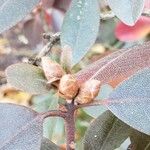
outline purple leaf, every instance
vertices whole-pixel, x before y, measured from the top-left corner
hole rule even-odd
[[[76,78],[78,79],[79,84],[80,84],[91,78],[97,79],[101,81],[102,84],[106,84],[107,83],[114,87],[120,82],[124,80],[135,73],[143,68],[148,67],[150,66],[150,58],[149,60],[150,54],[150,42],[146,42],[146,43],[132,47],[127,49],[123,49],[113,53],[104,58],[99,60],[88,66],[87,67],[76,74]]]

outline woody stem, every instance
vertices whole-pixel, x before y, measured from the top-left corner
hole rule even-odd
[[[75,143],[75,118],[74,114],[76,109],[76,107],[73,102],[70,104],[66,104],[66,106],[65,106],[67,110],[67,112],[64,112],[60,110],[52,110],[42,113],[41,112],[41,116],[44,118],[51,117],[60,117],[64,118],[65,123],[66,137],[66,146],[67,144],[66,149],[69,150],[74,150],[75,148],[74,141]]]
[[[75,110],[75,106],[72,102],[71,104],[67,104],[67,106],[66,106],[68,111],[65,118],[63,119],[65,119],[65,123],[66,137],[66,142],[67,146],[66,149],[69,150],[74,150],[75,148],[74,141],[75,143],[75,118],[74,114]]]

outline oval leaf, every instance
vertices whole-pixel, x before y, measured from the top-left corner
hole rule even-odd
[[[132,148],[136,150],[149,150],[150,148],[150,136],[147,135],[143,133],[136,131],[138,130],[133,130],[132,134],[130,136]]]
[[[120,119],[134,128],[140,131],[149,135],[150,135],[150,111],[150,69],[145,69],[141,71],[134,75],[130,78],[122,83],[110,94],[109,98],[108,98],[110,102],[107,105],[110,110]]]
[[[121,144],[124,140],[128,138],[130,131],[130,127],[121,121],[113,115],[110,111],[106,111],[100,116],[92,122],[85,135],[84,142],[84,149],[87,150],[113,150],[121,145]]]
[[[0,104],[0,149],[3,150],[20,150],[24,148],[26,150],[36,150],[40,149],[41,145],[42,137],[42,128],[43,118],[34,111],[30,109],[25,107],[12,104]]]
[[[3,32],[3,31],[8,29],[16,24],[24,18],[27,14],[31,12],[31,11],[34,7],[37,3],[38,5],[39,0],[6,0],[2,0],[2,2],[0,2],[1,6],[0,4],[0,33]]]
[[[99,27],[100,16],[99,5],[97,0],[73,0],[70,8],[65,17],[62,28],[61,41],[62,47],[65,48],[66,46],[71,48],[73,51],[73,64],[77,63],[85,54],[94,43],[96,39]]]
[[[144,0],[118,0],[120,1],[116,0],[108,0],[108,3],[110,7],[117,17],[123,22],[128,25],[133,26],[141,15],[142,11],[144,7]]]
[[[46,87],[46,79],[45,79],[43,71],[39,68],[29,64],[23,63],[20,63],[9,66],[6,70],[6,74],[8,82],[14,87],[20,90],[21,90],[34,94],[40,94],[48,92],[47,88]]]
[[[107,56],[92,63],[80,71],[76,73],[76,77],[79,83],[80,84],[81,84],[87,80],[88,80],[97,72],[109,62],[111,61],[122,54],[123,53],[126,51],[124,49],[120,49],[122,50],[119,50]]]
[[[80,84],[91,78],[97,79],[101,81],[102,84],[106,84],[107,83],[111,85],[112,87],[116,87],[116,85],[127,78],[143,68],[148,67],[150,66],[150,58],[149,60],[150,54],[150,42],[146,42],[146,43],[139,45],[135,46],[131,48],[119,50],[119,51],[112,54],[111,55],[97,61],[90,65],[86,68],[76,74],[76,77],[79,83]]]

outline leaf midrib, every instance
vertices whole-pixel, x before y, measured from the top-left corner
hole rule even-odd
[[[103,148],[105,145],[107,140],[110,135],[112,130],[113,130],[115,125],[118,120],[119,119],[115,118],[113,120],[113,124],[110,129],[109,132],[108,132],[106,137],[105,140],[103,140],[101,149],[99,150],[105,150]]]

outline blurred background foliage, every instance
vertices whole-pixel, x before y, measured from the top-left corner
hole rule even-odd
[[[35,96],[16,90],[7,84],[4,72],[5,68],[10,65],[18,62],[25,61],[29,58],[33,57],[40,51],[47,41],[42,39],[42,34],[48,32],[53,33],[61,31],[61,27],[65,13],[68,9],[71,0],[43,0],[31,14],[30,14],[22,21],[15,26],[9,30],[0,35],[0,102],[7,102],[14,103],[31,107],[39,112],[43,112],[50,109],[55,109],[58,107],[59,97],[52,91],[45,95]],[[135,44],[150,40],[150,17],[141,17],[134,26],[128,26],[124,24],[114,17],[114,18],[107,20],[102,20],[97,40],[96,42],[81,61],[73,67],[73,72],[76,72],[83,68],[89,64],[108,55],[114,51],[121,48],[126,48]],[[83,109],[78,111],[76,115],[76,133],[77,149],[82,149],[82,140],[85,132],[90,123],[103,112],[107,109],[103,107],[97,106]],[[47,118],[44,123],[44,136],[56,143],[61,145],[63,150],[65,138],[64,123],[62,119],[58,118]],[[107,97],[114,88],[108,85],[102,85],[100,94],[98,97],[102,99]],[[51,51],[51,57],[59,62],[60,54],[60,46],[55,46]],[[100,0],[100,9],[103,14],[107,14],[110,10],[105,0]],[[129,138],[116,150],[125,150],[130,142]],[[144,9],[150,9],[150,5],[147,1]]]

